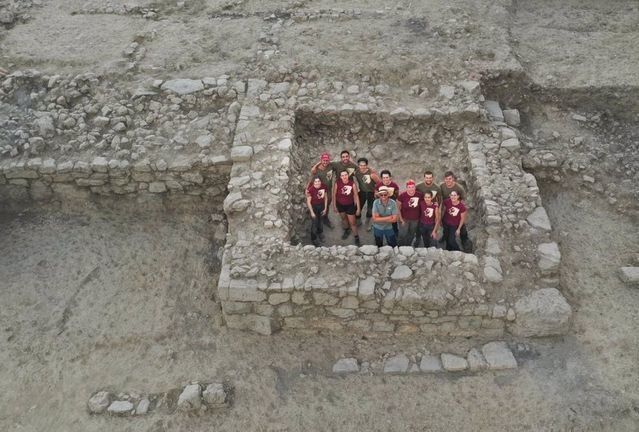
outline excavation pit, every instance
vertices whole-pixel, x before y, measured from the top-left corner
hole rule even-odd
[[[467,143],[464,128],[447,121],[427,115],[404,118],[398,114],[394,116],[387,112],[357,112],[349,113],[331,112],[317,113],[299,110],[295,118],[295,140],[291,152],[291,165],[289,193],[292,198],[290,210],[292,222],[291,243],[312,244],[310,233],[311,222],[305,202],[304,191],[312,177],[311,168],[319,159],[320,153],[327,152],[337,161],[342,151],[348,149],[354,162],[361,157],[367,158],[370,166],[379,174],[382,170],[389,170],[395,183],[399,185],[401,191],[405,190],[406,180],[412,179],[419,183],[423,180],[424,170],[433,171],[437,185],[441,182],[446,171],[453,171],[467,190],[469,197],[466,201],[469,206],[468,226],[472,229],[475,224],[481,224],[481,221],[475,221],[472,207],[474,187],[470,177]],[[329,217],[336,229],[324,229],[324,246],[353,244],[353,235],[346,239],[341,239],[342,230],[339,215],[330,207]],[[362,226],[359,232],[362,244],[374,244],[373,234]]]

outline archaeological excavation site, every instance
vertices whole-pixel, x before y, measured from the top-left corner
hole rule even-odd
[[[72,1],[0,0],[0,247],[0,431],[639,431],[639,110],[639,3],[629,0],[438,1],[408,2],[301,0]],[[344,232],[338,208],[326,200],[328,213],[319,238],[305,194],[321,155],[330,155],[329,173],[339,179],[338,161],[345,150],[353,163],[364,157],[376,174],[388,169],[400,192],[430,171],[438,186],[451,171],[462,188],[468,240],[456,251],[434,234],[433,246],[410,242],[377,245],[377,206],[370,221],[362,204],[360,226]]]

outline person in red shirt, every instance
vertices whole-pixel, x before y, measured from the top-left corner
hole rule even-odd
[[[385,186],[388,191],[390,199],[397,200],[399,193],[399,187],[392,179],[391,172],[386,169],[380,172],[381,182],[376,183],[375,190],[375,197],[378,198],[379,196],[378,191],[381,186]],[[391,225],[396,237],[398,237],[399,230],[397,221]]]
[[[438,230],[441,223],[441,216],[438,204],[434,199],[432,191],[426,191],[419,203],[420,221],[419,230],[425,247],[436,246],[438,237]]]
[[[355,244],[360,247],[360,241],[357,228],[356,220],[356,216],[360,214],[361,209],[360,205],[358,188],[356,182],[349,176],[349,172],[344,169],[339,173],[339,177],[336,181],[333,187],[333,206],[335,211],[339,213],[342,220],[342,225],[344,229],[342,239],[346,240],[352,231],[354,235]]]
[[[399,210],[400,231],[399,244],[403,246],[408,246],[417,245],[419,241],[417,237],[417,231],[420,217],[419,204],[423,193],[416,191],[416,184],[414,180],[408,180],[406,183],[406,190],[399,195],[397,202]]]
[[[462,228],[466,224],[467,210],[457,191],[451,191],[448,198],[443,201],[442,210],[442,216],[444,235],[447,250],[459,251],[460,249],[457,239],[460,235]]]
[[[329,198],[328,188],[321,180],[319,176],[315,176],[309,183],[306,190],[306,201],[312,221],[311,228],[311,240],[315,246],[319,246],[319,241],[324,241],[322,218],[326,215],[328,208],[328,196]]]

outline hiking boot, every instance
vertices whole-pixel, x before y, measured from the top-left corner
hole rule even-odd
[[[355,236],[354,238],[354,242],[357,247],[361,246],[361,244],[359,236]]]
[[[349,228],[347,229],[345,229],[341,237],[342,239],[343,240],[347,239],[351,232],[351,229]]]

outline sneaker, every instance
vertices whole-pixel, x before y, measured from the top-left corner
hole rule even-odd
[[[346,229],[345,229],[341,237],[343,241],[344,240],[347,239],[351,232],[350,228]]]
[[[335,227],[327,217],[323,219],[323,221],[324,225],[330,229],[332,229]]]
[[[359,236],[355,236],[354,238],[354,242],[357,247],[361,246],[360,240]]]

